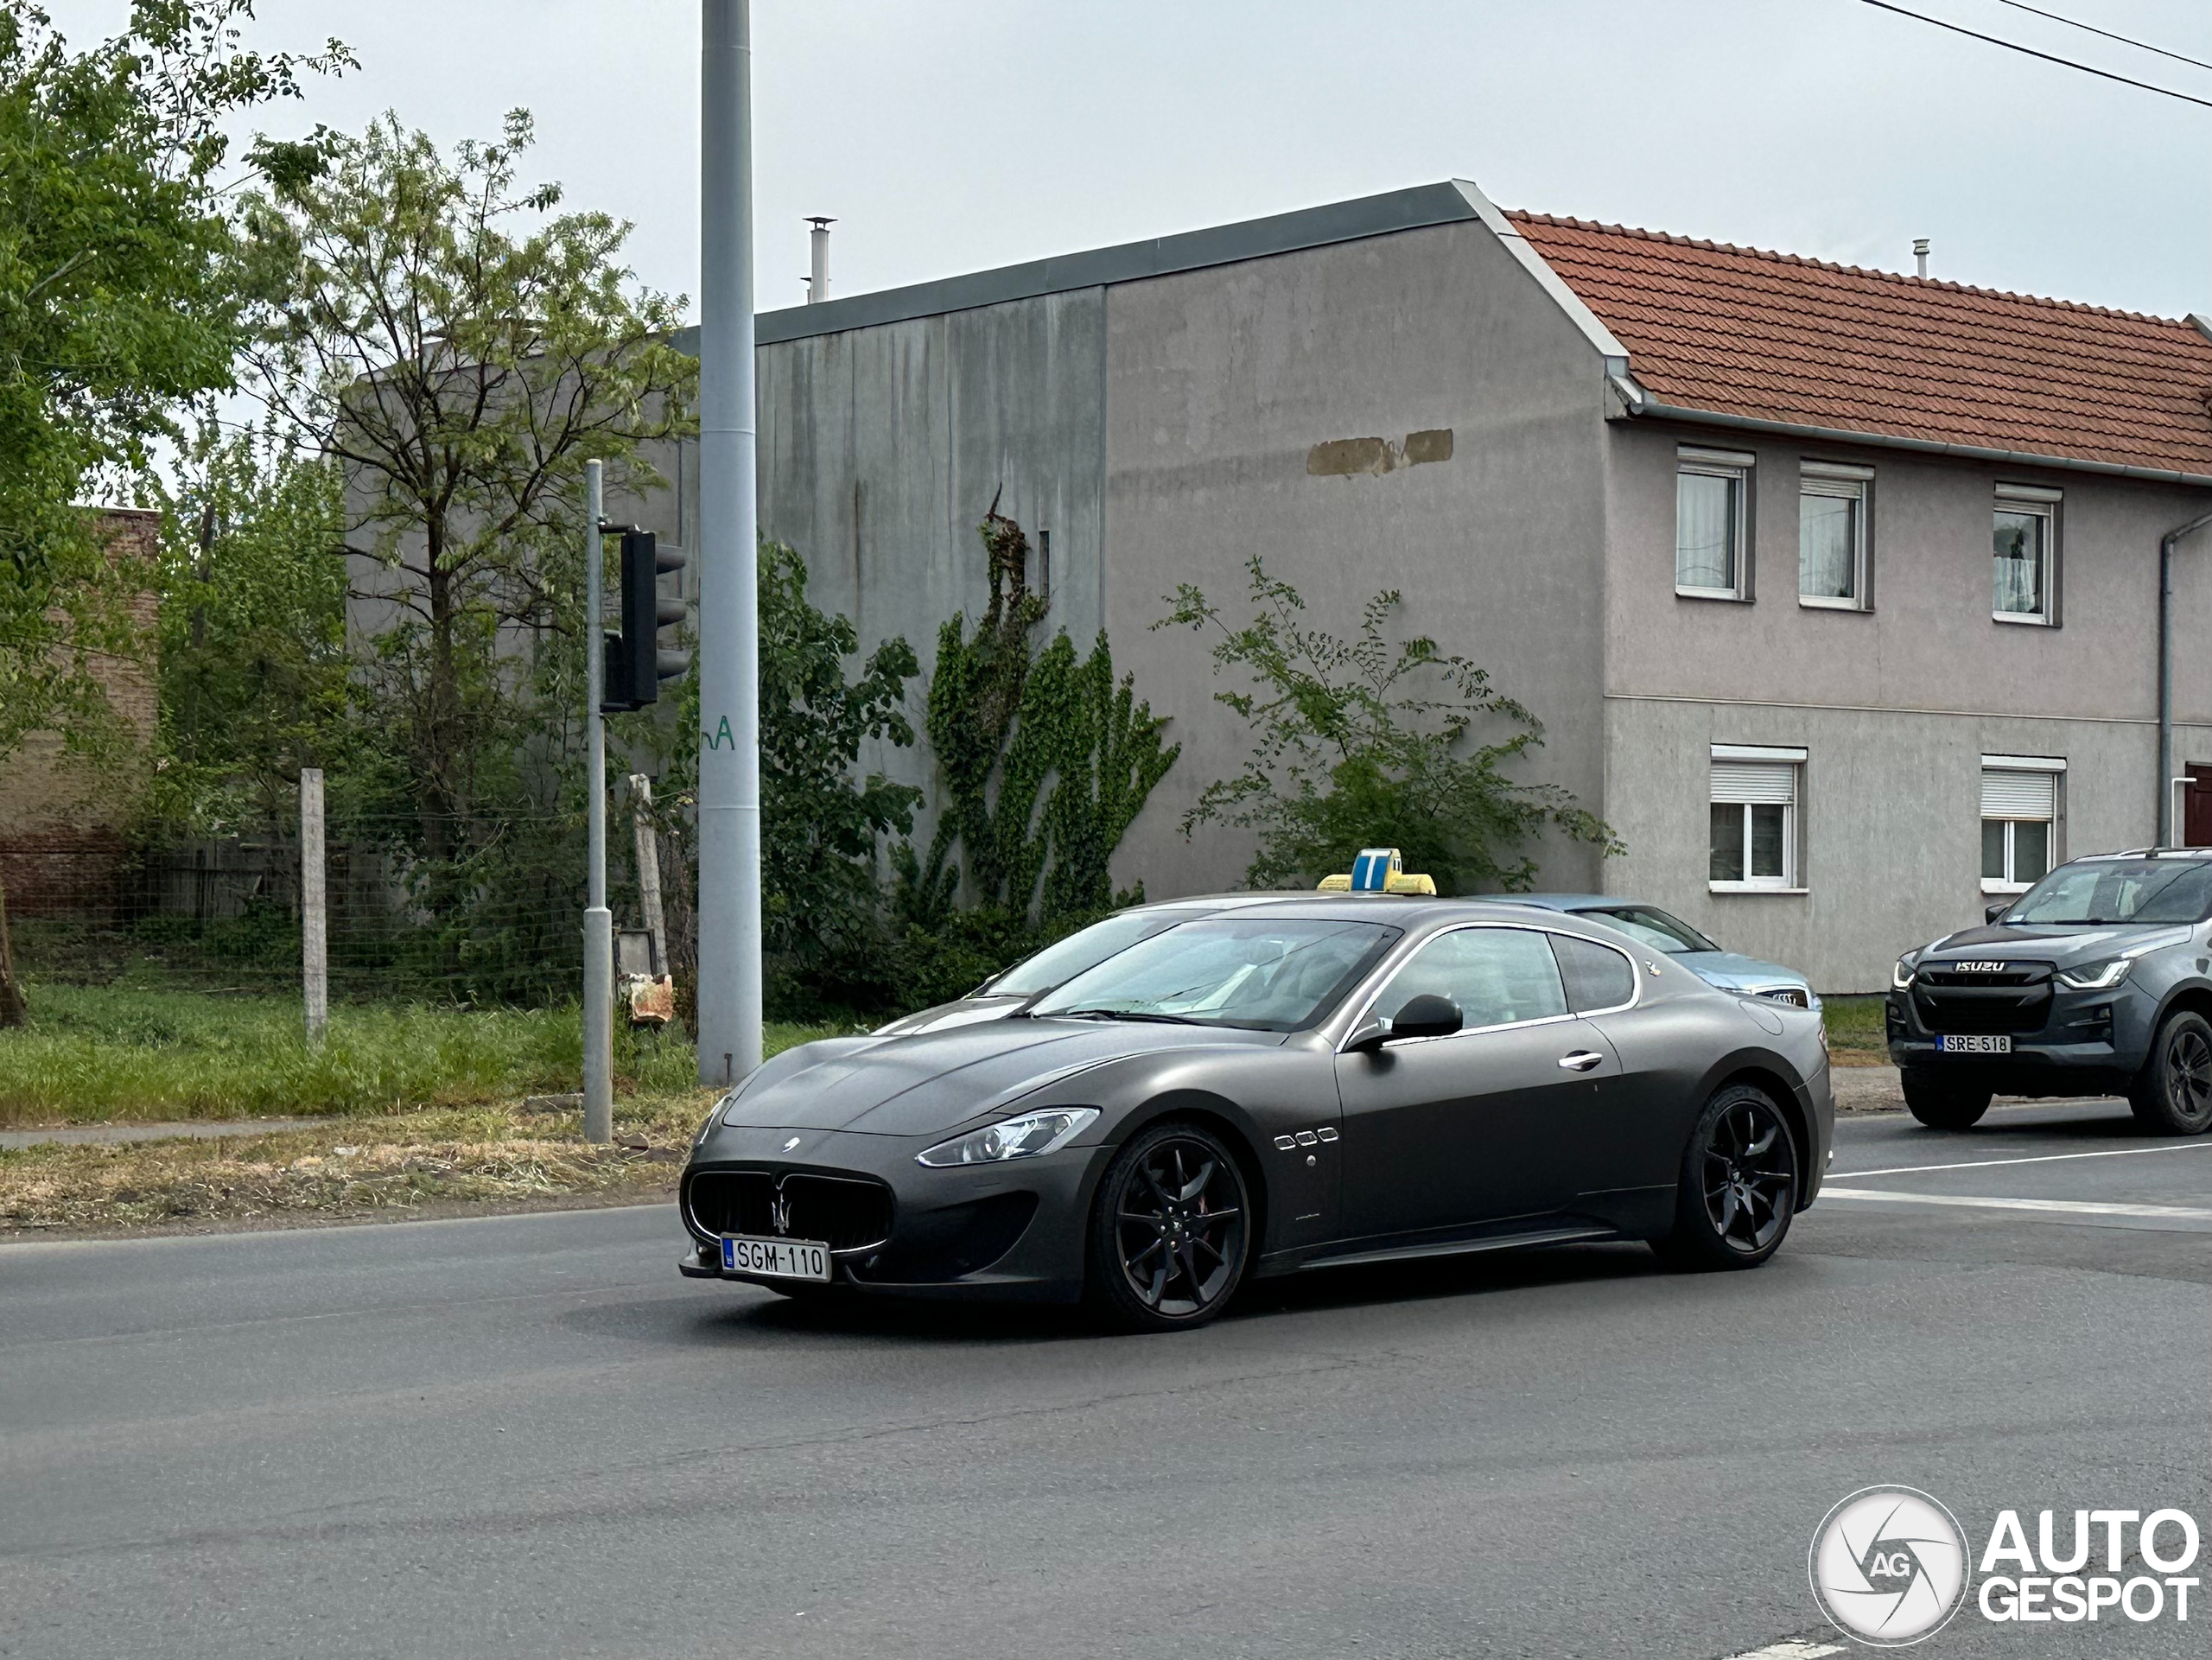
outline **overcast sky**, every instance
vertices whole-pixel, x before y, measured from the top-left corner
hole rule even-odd
[[[753,0],[758,282],[763,310],[802,301],[808,213],[836,215],[832,285],[840,296],[1463,175],[1502,203],[1886,268],[1910,270],[1912,238],[1932,238],[1934,274],[1968,283],[2174,315],[2212,308],[2212,112],[1958,37],[1854,0]],[[697,0],[262,0],[256,43],[310,48],[334,33],[356,49],[364,68],[260,119],[273,132],[358,127],[386,107],[442,140],[495,135],[505,109],[533,110],[541,139],[524,177],[560,181],[569,200],[633,219],[632,263],[653,287],[697,293]],[[2101,41],[1992,0],[1901,0],[1913,9],[2212,99],[2212,73]],[[2042,7],[2212,63],[2212,6],[2202,0],[2037,0]],[[46,0],[64,30],[88,40],[118,25],[125,0]]]

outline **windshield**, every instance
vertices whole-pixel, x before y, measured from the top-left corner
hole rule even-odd
[[[2128,923],[2150,924],[2192,923],[2204,919],[2212,907],[2212,865],[2198,859],[2140,859],[2097,861],[2065,866],[2050,874],[2013,905],[2000,920],[2007,924],[2069,925]]]
[[[1305,1028],[1331,1010],[1401,931],[1376,924],[1316,919],[1268,921],[1216,919],[1190,922],[1135,944],[1068,982],[1031,1009],[1036,1018],[1065,1015],[1153,1020],[1287,1032]]]
[[[1586,910],[1576,913],[1602,919],[1642,943],[1669,954],[1719,951],[1721,948],[1676,918],[1649,906]]]
[[[988,995],[1028,997],[1053,988],[1139,942],[1165,932],[1195,914],[1190,912],[1167,913],[1151,911],[1122,913],[1109,917],[1073,933],[1017,964],[981,989]]]

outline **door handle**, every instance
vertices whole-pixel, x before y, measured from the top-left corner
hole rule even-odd
[[[1560,1058],[1557,1064],[1561,1068],[1580,1072],[1587,1072],[1602,1064],[1605,1057],[1598,1053],[1583,1050],[1571,1053]]]

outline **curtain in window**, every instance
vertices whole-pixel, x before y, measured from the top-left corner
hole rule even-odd
[[[1727,476],[1686,472],[1678,474],[1677,585],[1685,588],[1730,590],[1737,585],[1734,567],[1738,480]]]
[[[1855,598],[1858,499],[1853,496],[1809,493],[1801,494],[1801,596],[1841,600]]]
[[[1994,571],[1993,610],[2001,613],[2025,615],[2043,615],[2044,518],[2040,514],[1999,509],[1994,518]]]

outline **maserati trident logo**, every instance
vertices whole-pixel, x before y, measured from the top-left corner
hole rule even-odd
[[[791,1220],[788,1200],[783,1191],[780,1180],[777,1185],[772,1198],[769,1216],[771,1227],[777,1235],[787,1237],[791,1231]]]
[[[1831,1511],[1815,1535],[1808,1566],[1815,1597],[1828,1619],[1847,1635],[1872,1646],[1902,1646],[1917,1643],[1946,1625],[1967,1598],[1969,1561],[1964,1535],[1942,1503],[1915,1489],[1879,1485],[1855,1492]]]

